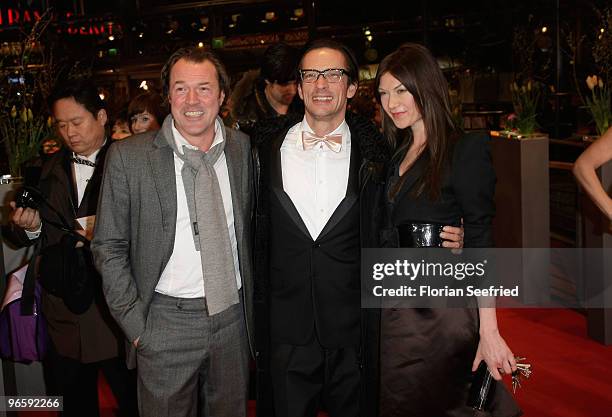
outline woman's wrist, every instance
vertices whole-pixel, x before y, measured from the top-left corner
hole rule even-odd
[[[480,323],[479,332],[480,336],[487,336],[492,335],[499,334],[499,331],[496,320],[481,320]]]
[[[609,199],[608,202],[608,207],[606,211],[606,214],[609,220],[612,221],[612,199]]]

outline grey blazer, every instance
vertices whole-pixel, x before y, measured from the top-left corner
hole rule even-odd
[[[145,133],[113,144],[108,152],[100,195],[94,236],[91,246],[96,266],[102,275],[104,292],[110,311],[124,332],[129,343],[143,333],[150,304],[158,281],[173,251],[177,211],[176,188],[173,151],[165,137],[172,137],[172,118],[169,114],[158,132]],[[248,135],[222,126],[225,141],[225,153],[229,175],[241,277],[243,301],[250,349],[253,354],[253,336],[251,247],[250,220],[252,204],[252,162]],[[134,350],[128,353],[128,365],[133,365]]]

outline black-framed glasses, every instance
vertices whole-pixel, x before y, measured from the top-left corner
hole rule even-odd
[[[325,80],[331,83],[336,83],[341,81],[343,74],[347,73],[347,71],[343,69],[335,68],[331,68],[320,71],[315,69],[303,69],[299,70],[300,76],[303,82],[308,83],[313,83],[317,81],[320,76],[323,76]]]

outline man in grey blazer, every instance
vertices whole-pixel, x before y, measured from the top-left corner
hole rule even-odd
[[[217,115],[228,91],[229,81],[223,65],[212,53],[194,48],[179,50],[172,55],[162,71],[162,82],[172,110],[159,132],[138,135],[113,145],[108,153],[92,247],[96,265],[102,275],[104,292],[110,309],[131,344],[130,365],[137,363],[140,417],[161,416],[245,416],[247,405],[248,360],[251,343],[252,315],[251,311],[252,287],[250,251],[251,179],[251,162],[248,136],[225,127]]]

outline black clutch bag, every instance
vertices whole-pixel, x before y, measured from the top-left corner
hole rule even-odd
[[[491,403],[494,396],[496,386],[496,382],[489,371],[485,362],[482,360],[474,375],[468,398],[467,405],[475,409],[476,410],[483,411],[490,408]]]
[[[413,222],[397,226],[399,237],[399,247],[442,247],[443,240],[440,236],[440,234],[443,230],[444,225],[432,223],[423,223]]]

